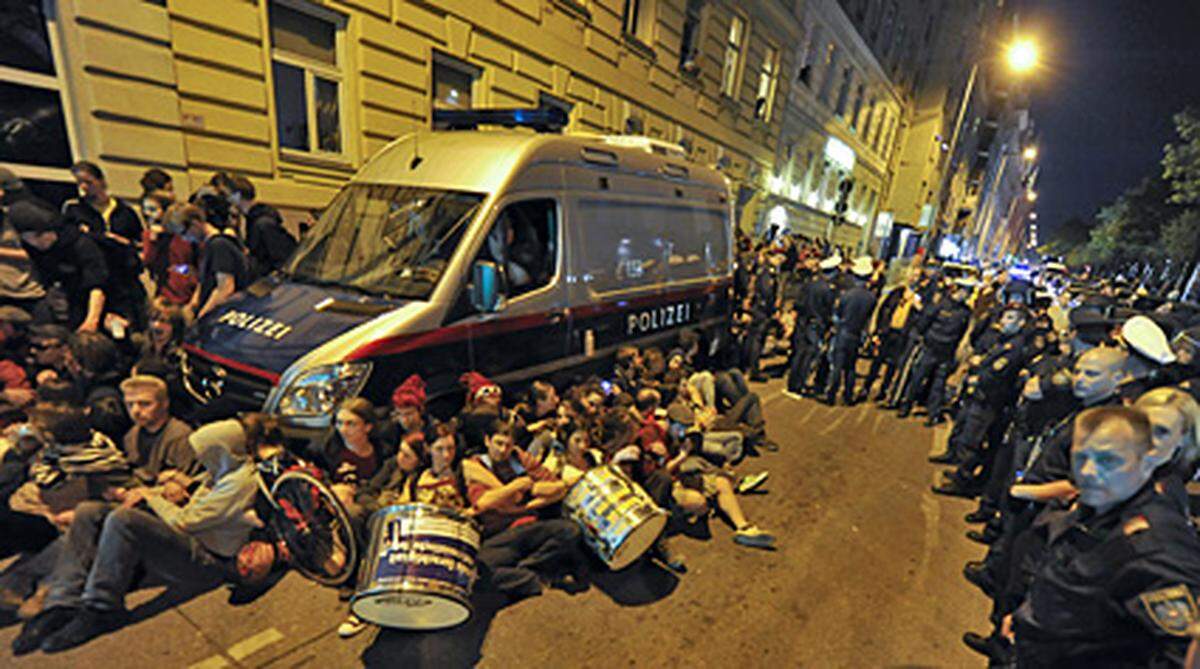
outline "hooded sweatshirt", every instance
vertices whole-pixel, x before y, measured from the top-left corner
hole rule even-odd
[[[147,496],[147,503],[160,518],[175,529],[193,536],[213,554],[231,558],[246,541],[255,524],[248,514],[253,508],[258,489],[254,463],[242,454],[246,449],[246,437],[240,422],[231,419],[205,425],[190,435],[189,442],[205,471],[201,486],[183,508],[164,500],[156,491]]]

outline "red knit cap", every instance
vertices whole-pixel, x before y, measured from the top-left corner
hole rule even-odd
[[[495,387],[499,386],[483,375],[474,371],[464,373],[458,381],[467,388],[467,397],[468,401],[473,402],[477,399],[479,392],[485,388]]]
[[[394,408],[415,407],[424,412],[426,401],[426,393],[424,380],[417,374],[412,374],[394,390],[391,400]]]

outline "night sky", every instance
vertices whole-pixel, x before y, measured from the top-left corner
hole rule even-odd
[[[1042,132],[1038,208],[1043,240],[1048,240],[1057,226],[1075,214],[1090,220],[1095,211],[1152,171],[1161,169],[1162,147],[1174,137],[1171,115],[1189,105],[1200,107],[1200,0],[1027,0],[1022,3],[1021,27],[1035,34],[1042,49],[1042,63],[1033,88],[1033,119]]]

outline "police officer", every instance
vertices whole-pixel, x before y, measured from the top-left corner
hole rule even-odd
[[[874,310],[876,297],[865,285],[874,270],[870,257],[865,256],[855,259],[848,276],[849,286],[838,298],[834,310],[834,333],[831,341],[829,382],[825,390],[824,402],[831,405],[835,404],[839,385],[842,386],[843,398],[847,405],[855,404],[856,366],[864,329]]]
[[[805,345],[793,364],[789,373],[788,386],[799,388],[802,394],[810,395],[814,392],[808,382],[815,369],[819,366],[826,335],[832,325],[833,309],[837,296],[835,281],[837,270],[842,261],[839,255],[824,258],[818,265],[821,274],[814,279],[807,293],[807,308],[808,322],[805,332]],[[818,379],[815,383],[819,385],[823,379]]]
[[[947,298],[940,301],[926,320],[927,327],[920,327],[924,334],[922,341],[923,348],[914,366],[904,392],[904,396],[898,408],[898,416],[903,418],[908,416],[926,381],[930,382],[927,407],[929,412],[925,425],[930,426],[943,422],[942,407],[946,379],[954,364],[955,352],[969,324],[971,313],[966,303],[967,293],[963,286],[955,284],[951,287]]]
[[[934,488],[934,493],[954,495],[971,495],[988,476],[996,451],[996,441],[985,451],[982,445],[997,422],[1003,422],[1016,398],[1017,378],[1029,351],[1024,330],[1027,319],[1024,309],[1016,304],[1004,310],[997,324],[980,339],[980,351],[970,359],[966,377],[963,401],[955,419],[946,452],[929,458],[931,462],[959,465],[950,482]]]
[[[745,358],[746,370],[752,381],[765,382],[767,379],[759,369],[760,360],[765,337],[778,306],[778,266],[783,259],[783,255],[771,253],[764,249],[759,254],[758,270],[754,277],[749,298],[749,310],[751,318],[745,344],[746,348]]]
[[[1158,463],[1148,455],[1152,448],[1150,421],[1143,412],[1122,406],[1087,410],[1076,419],[1071,455],[1073,478],[1079,492],[1079,504],[1071,510],[1057,514],[1046,525],[1047,545],[1025,596],[1012,618],[1018,667],[1064,667],[1087,666],[1122,667],[1176,666],[1181,663],[1188,646],[1188,628],[1198,619],[1196,597],[1200,590],[1200,539],[1184,512],[1153,478]]]
[[[810,307],[810,294],[817,280],[818,266],[816,259],[806,259],[792,286],[795,317],[791,338],[791,348],[789,358],[789,366],[784,393],[796,399],[800,398],[800,393],[804,390],[805,380],[801,365],[807,364],[810,349],[816,344],[810,341],[809,331],[812,314]]]

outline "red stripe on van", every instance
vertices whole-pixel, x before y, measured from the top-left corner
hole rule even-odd
[[[478,338],[537,327],[548,324],[553,312],[545,312],[480,323],[455,325],[424,332],[392,336],[367,343],[353,351],[345,359],[349,361],[365,359],[385,355],[394,355],[432,346],[459,342],[472,335]],[[706,286],[647,296],[605,302],[575,308],[571,314],[576,317],[585,318],[704,296],[717,293],[728,288],[731,280],[723,280]]]
[[[217,364],[264,379],[273,384],[279,383],[280,375],[276,373],[258,368],[241,362],[205,351],[191,344],[184,344],[183,347],[188,354],[193,354],[207,359]]]

